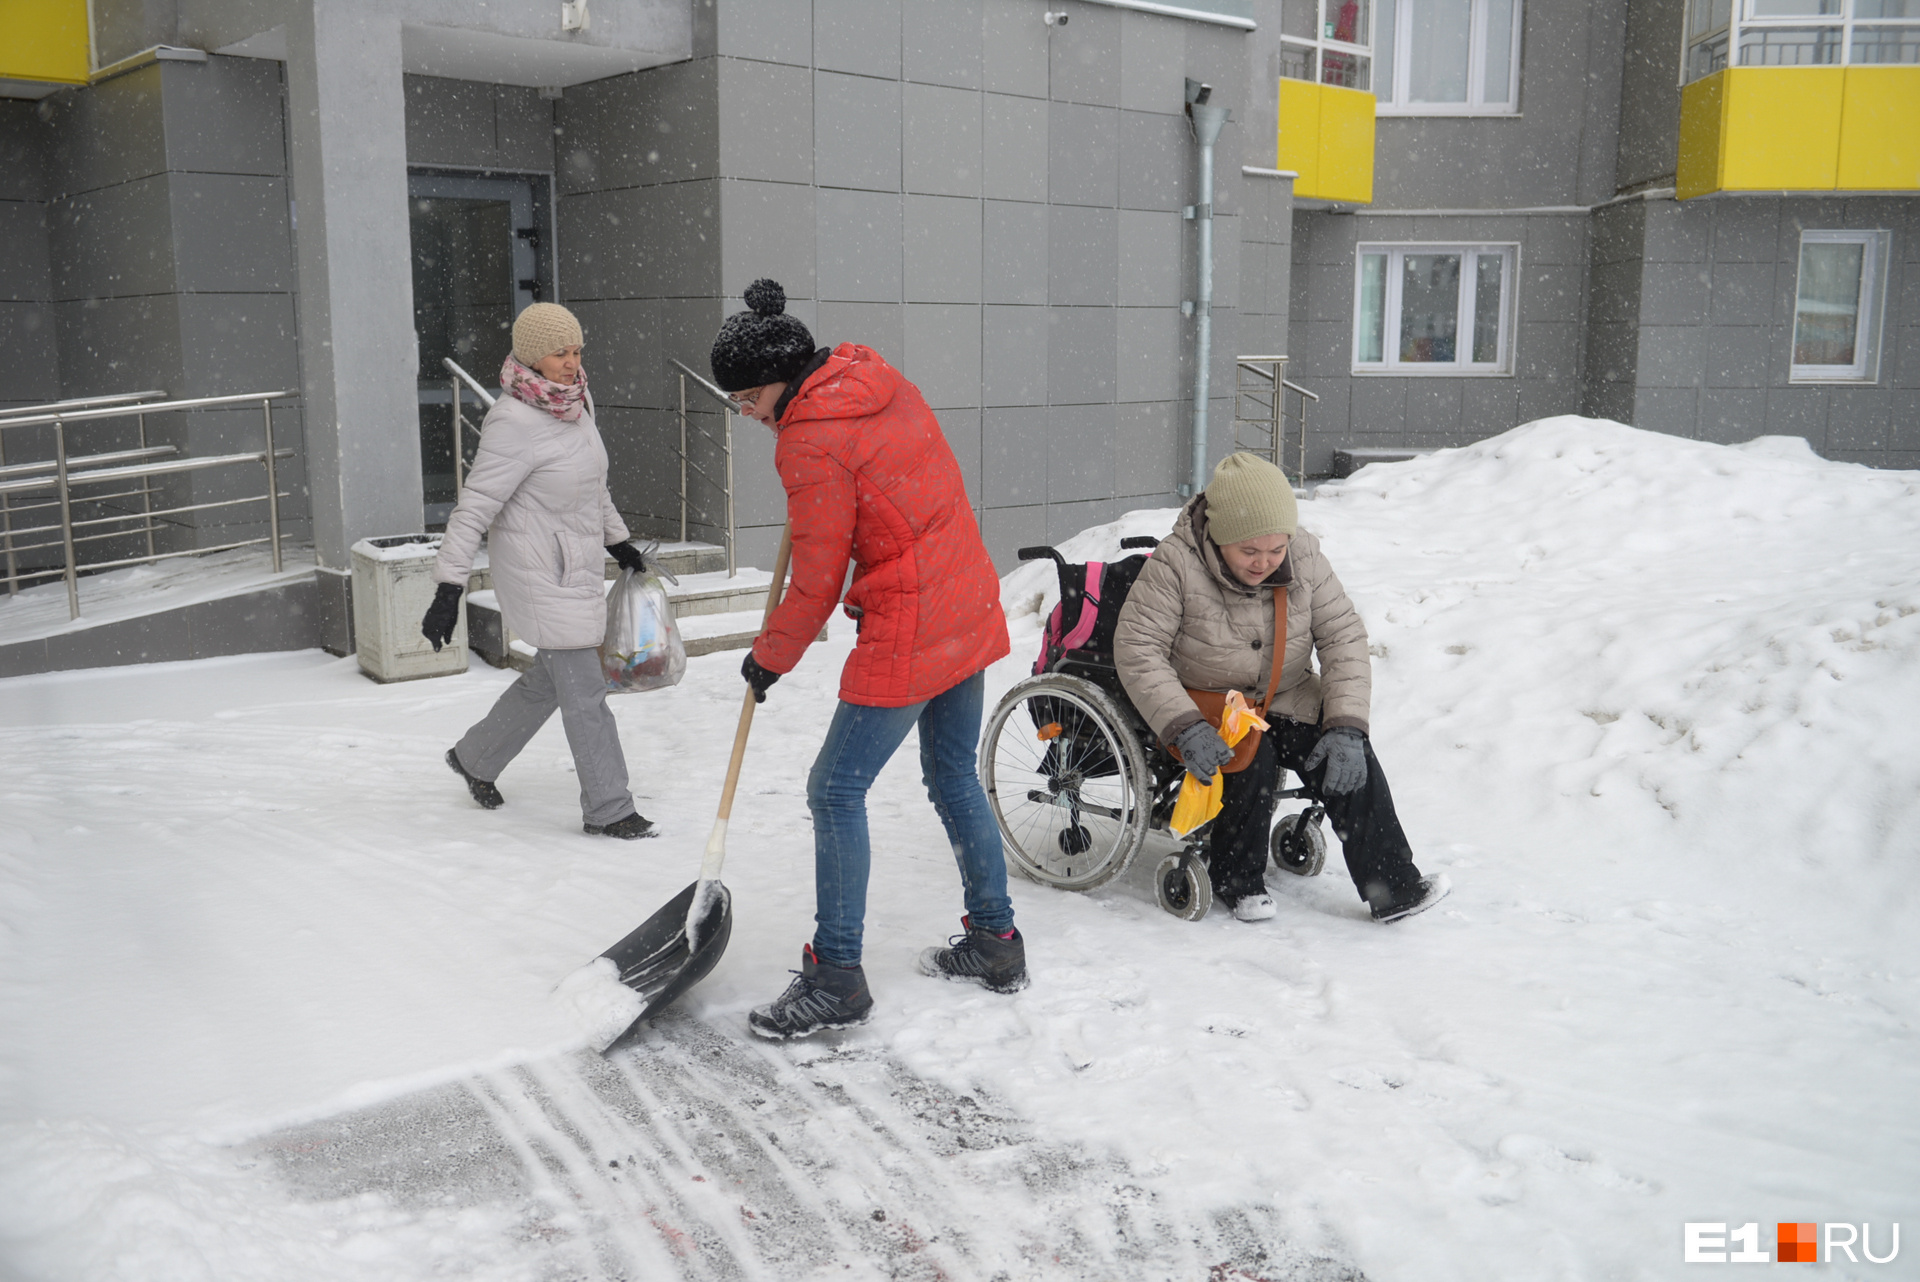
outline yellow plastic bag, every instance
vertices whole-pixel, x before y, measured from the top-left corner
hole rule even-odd
[[[1203,784],[1190,771],[1184,776],[1170,821],[1170,828],[1177,835],[1184,835],[1215,817],[1222,809],[1223,771],[1215,770],[1211,783]],[[1255,726],[1264,731],[1271,727],[1247,704],[1239,690],[1228,693],[1218,733],[1228,747],[1233,747]]]

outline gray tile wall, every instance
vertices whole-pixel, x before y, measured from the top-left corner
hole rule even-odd
[[[1628,0],[1626,39],[1621,62],[1621,104],[1615,182],[1620,191],[1673,184],[1677,161],[1681,40],[1687,0]]]
[[[1620,71],[1627,0],[1529,0],[1525,3],[1519,113],[1505,116],[1450,117],[1382,115],[1377,122],[1373,208],[1410,209],[1505,209],[1559,205],[1593,205],[1614,195],[1615,186],[1614,140],[1621,110]],[[1277,78],[1278,62],[1268,68]]]
[[[58,383],[42,399],[160,388],[179,398],[299,388],[291,211],[286,171],[280,67],[274,62],[216,56],[204,63],[158,62],[84,90],[64,91],[41,102],[34,113],[44,144],[45,341],[57,348]],[[258,411],[215,410],[149,417],[148,439],[196,456],[260,449],[263,422]],[[264,503],[184,513],[167,521],[160,543],[175,548],[207,547],[266,534]],[[280,467],[284,534],[294,539],[310,536],[298,398],[274,411],[275,445],[295,451]],[[264,492],[264,473],[249,465],[186,474],[161,483],[159,501],[169,506],[216,504]],[[74,427],[72,449],[81,452],[126,446],[138,438],[136,424],[124,420]],[[96,543],[86,560],[131,554],[130,546]]]
[[[1134,507],[1173,505],[1186,472],[1192,328],[1178,307],[1192,292],[1192,232],[1178,211],[1195,199],[1194,151],[1182,113],[1185,76],[1208,81],[1240,117],[1247,74],[1246,34],[1214,25],[1094,6],[1076,7],[1067,27],[1047,27],[1031,0],[816,0],[810,9],[787,0],[719,0],[699,11],[693,61],[568,90],[556,113],[561,291],[588,328],[602,416],[631,435],[615,449],[615,496],[638,529],[678,533],[676,380],[661,373],[671,355],[704,372],[713,329],[755,276],[774,276],[823,345],[853,340],[874,347],[920,385],[950,436],[992,552],[1005,565],[1018,545],[1072,532]],[[1216,146],[1213,454],[1227,450],[1233,353],[1284,346],[1291,220],[1286,184],[1242,182],[1243,127],[1233,123]],[[744,555],[765,561],[785,510],[764,429],[740,422],[734,434]],[[690,455],[711,473],[722,465],[714,444],[696,435]],[[692,532],[712,538],[719,514],[710,490]],[[721,430],[703,406],[696,426]]]
[[[1301,210],[1293,213],[1291,302],[1287,312],[1293,360],[1288,377],[1322,397],[1309,411],[1308,472],[1329,473],[1334,449],[1345,447],[1407,446],[1436,448],[1465,444],[1544,416],[1580,412],[1587,329],[1588,217],[1581,214],[1451,217],[1402,217]],[[1361,243],[1511,243],[1519,245],[1514,365],[1511,376],[1425,376],[1355,375],[1352,371],[1356,247]]]
[[[51,267],[45,169],[46,126],[36,102],[0,100],[0,245],[6,248],[0,255],[0,347],[13,355],[15,377],[0,398],[0,405],[42,403],[59,397],[58,355],[51,309]],[[27,439],[22,428],[0,439],[15,459],[29,457]]]
[[[1688,201],[1658,200],[1645,203],[1637,255],[1619,264],[1637,282],[1640,297],[1629,411],[1621,416],[1638,427],[1731,444],[1765,434],[1800,435],[1824,457],[1888,467],[1920,467],[1920,200],[1895,197],[1820,198],[1727,196]],[[1807,228],[1888,230],[1892,233],[1878,379],[1871,385],[1795,384],[1789,382],[1800,233]]]

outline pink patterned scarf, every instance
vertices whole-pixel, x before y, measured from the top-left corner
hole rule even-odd
[[[564,421],[577,423],[585,409],[587,378],[585,370],[581,368],[574,383],[569,385],[552,382],[520,362],[510,353],[501,368],[500,384],[505,392],[524,403],[547,412]]]

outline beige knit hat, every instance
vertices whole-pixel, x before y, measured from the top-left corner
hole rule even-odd
[[[559,303],[535,302],[522,311],[513,324],[513,356],[524,365],[531,367],[538,361],[568,347],[583,344],[582,328],[573,313]]]
[[[1296,497],[1284,473],[1270,461],[1252,453],[1241,452],[1228,455],[1219,463],[1206,489],[1208,537],[1217,545],[1228,545],[1275,534],[1293,534],[1298,524]]]

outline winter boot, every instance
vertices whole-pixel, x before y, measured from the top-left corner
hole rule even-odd
[[[629,840],[658,835],[653,826],[643,815],[635,813],[606,825],[583,823],[583,831],[590,835],[604,835]]]
[[[861,966],[844,968],[818,962],[810,944],[803,947],[801,968],[783,994],[772,1003],[752,1010],[748,1020],[751,1032],[767,1039],[784,1040],[808,1036],[823,1030],[846,1028],[866,1023],[870,1019],[873,1003]]]
[[[1003,936],[971,923],[970,918],[962,916],[964,933],[950,938],[948,946],[927,948],[919,958],[920,970],[929,975],[979,983],[993,991],[1010,994],[1024,988],[1030,983],[1024,957],[1024,940],[1016,929]]]
[[[1422,912],[1444,899],[1451,889],[1450,880],[1444,873],[1422,878],[1417,882],[1397,892],[1386,892],[1370,897],[1372,918],[1383,923],[1393,922]]]
[[[1276,915],[1276,906],[1272,895],[1263,892],[1242,896],[1232,904],[1232,911],[1235,919],[1244,922],[1256,922],[1271,919]]]
[[[471,796],[482,807],[489,810],[498,808],[504,804],[504,798],[493,782],[480,779],[470,774],[461,763],[454,748],[450,748],[444,759],[452,770],[466,781]]]

